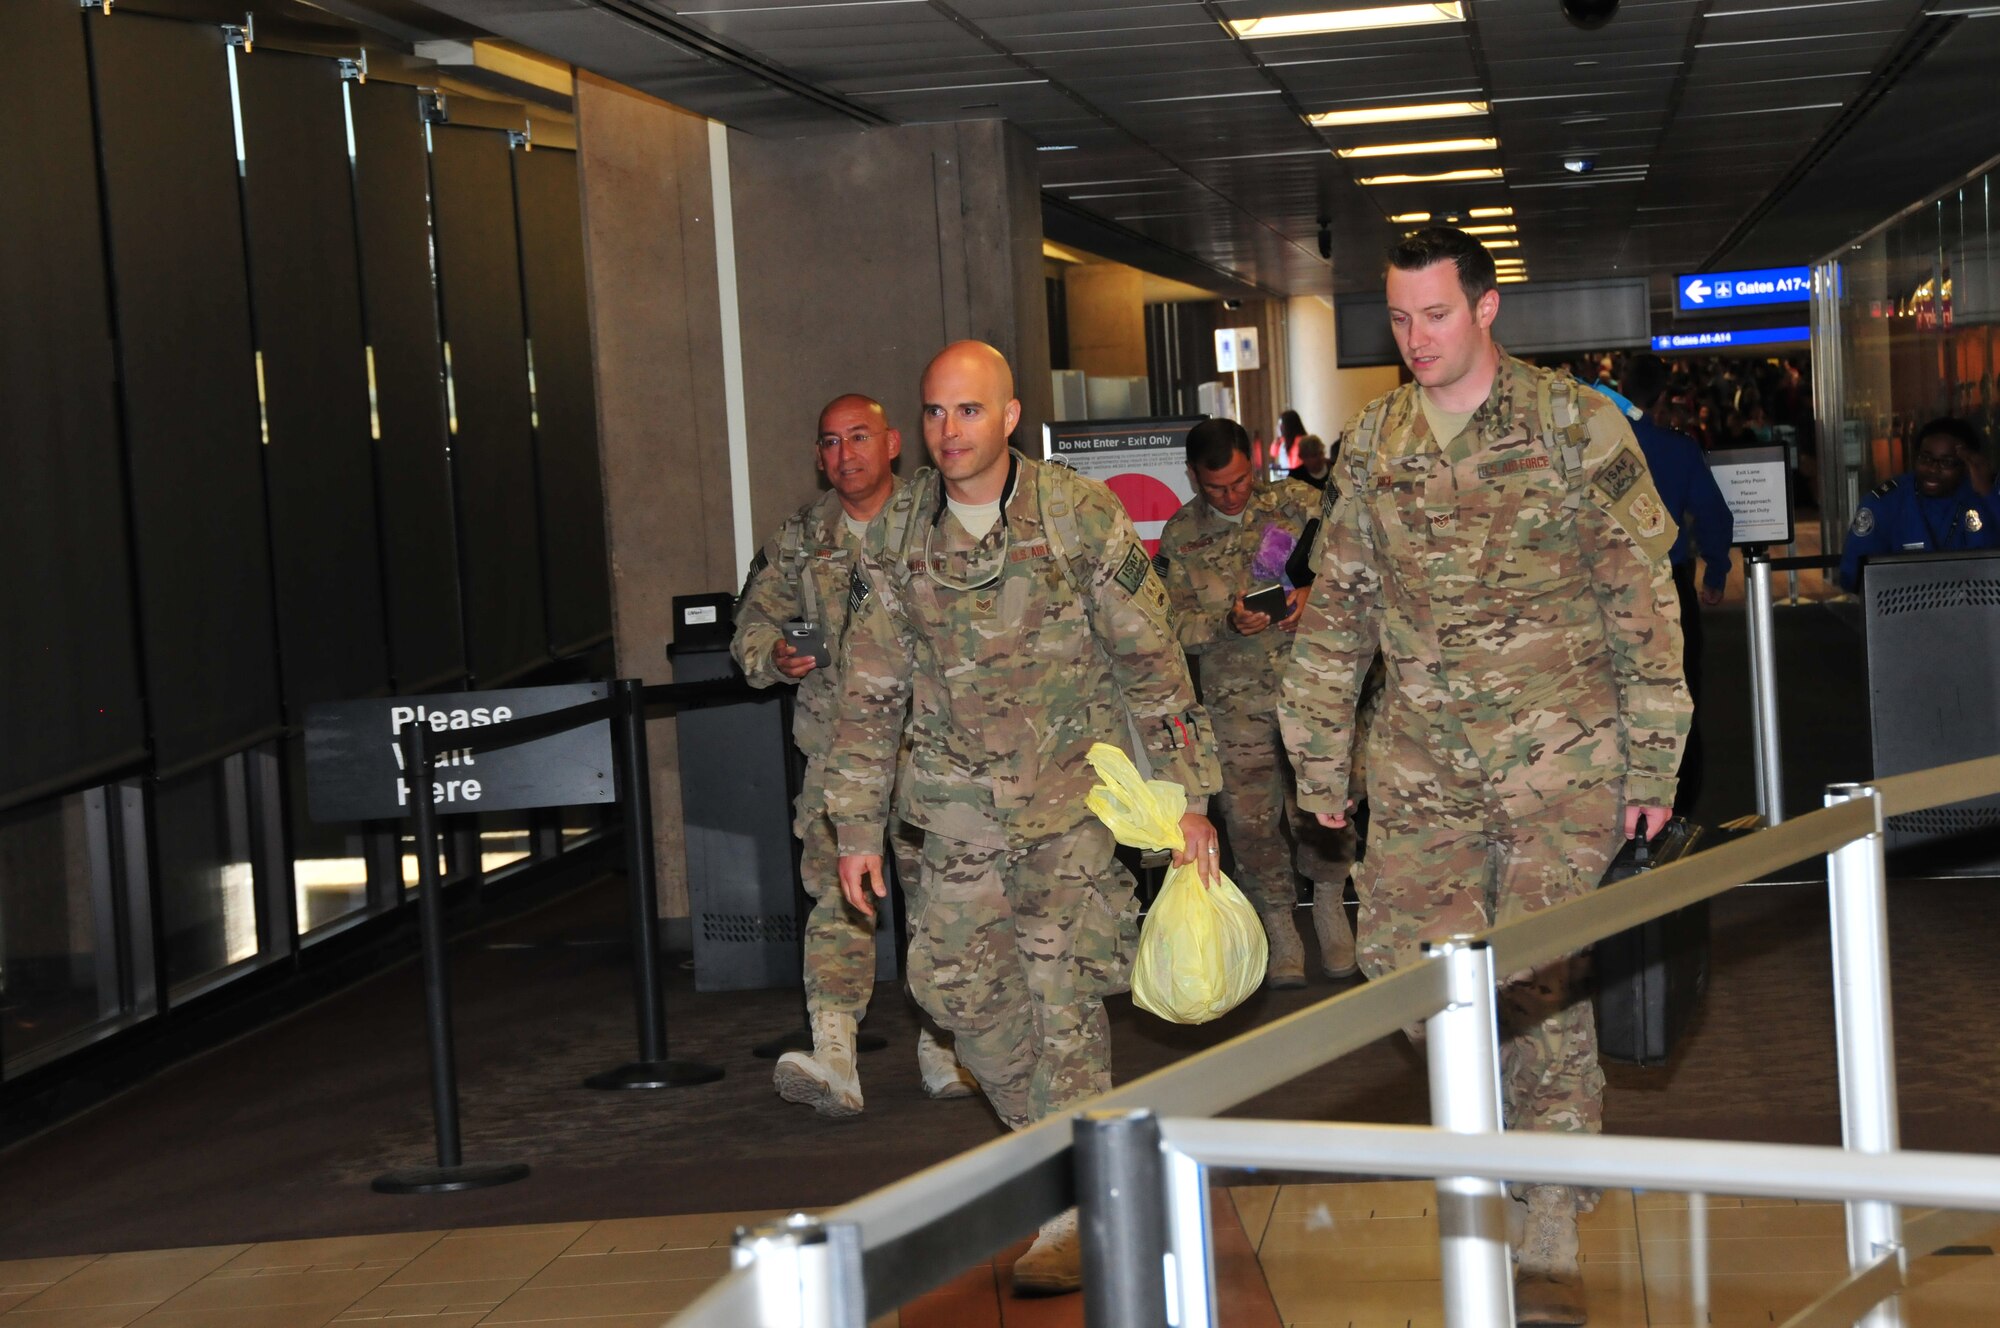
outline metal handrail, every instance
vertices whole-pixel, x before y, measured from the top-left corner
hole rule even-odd
[[[868,1315],[880,1314],[944,1283],[964,1267],[990,1256],[1075,1202],[1068,1166],[1073,1126],[1068,1118],[1052,1118],[921,1171],[826,1214],[827,1225],[858,1227]],[[1476,938],[1491,947],[1496,972],[1528,970],[1805,858],[1869,840],[1878,857],[1883,816],[2000,793],[2000,756],[1882,780],[1877,788],[1842,788],[1825,808],[1492,929]],[[1080,1108],[1094,1112],[1146,1109],[1161,1115],[1206,1116],[1230,1108],[1402,1028],[1432,1017],[1445,1005],[1446,966],[1432,958],[1247,1032],[1117,1089]],[[738,1271],[685,1309],[676,1320],[690,1328],[737,1328],[742,1322]],[[1590,1144],[1586,1157],[1600,1156],[1589,1136],[1520,1134],[1455,1138],[1561,1150]],[[1894,1167],[1914,1155],[1825,1150],[1843,1167]],[[1478,1175],[1477,1144],[1449,1166],[1426,1174]],[[1828,1197],[1851,1198],[1856,1188],[1829,1181]],[[1604,1176],[1573,1169],[1581,1184],[1600,1183]],[[1655,1185],[1687,1188],[1687,1174]],[[1701,1148],[1758,1149],[1766,1146],[1703,1144]],[[1358,1169],[1378,1172],[1388,1169],[1372,1158]],[[1619,1137],[1604,1158],[1631,1140]]]
[[[2000,1157],[1921,1151],[1869,1156],[1830,1146],[1531,1131],[1466,1134],[1427,1126],[1165,1117],[1159,1123],[1163,1142],[1208,1166],[1428,1178],[1477,1175],[1519,1182],[1845,1202],[1856,1199],[1987,1213],[2000,1222]]]

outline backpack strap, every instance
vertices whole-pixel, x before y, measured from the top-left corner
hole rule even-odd
[[[1550,452],[1556,471],[1567,489],[1576,490],[1584,480],[1584,458],[1589,436],[1576,395],[1581,385],[1562,372],[1537,373],[1537,415],[1532,432]]]

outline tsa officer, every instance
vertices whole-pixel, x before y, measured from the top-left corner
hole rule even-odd
[[[2000,506],[1991,494],[1979,492],[1969,480],[1965,453],[1979,454],[1978,434],[1964,419],[1942,417],[1925,424],[1920,432],[1912,471],[1882,484],[1860,503],[1842,550],[1840,582],[1849,591],[1859,590],[1862,563],[1869,558],[1899,553],[1975,550],[2000,547]]]

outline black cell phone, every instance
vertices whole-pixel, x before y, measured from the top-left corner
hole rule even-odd
[[[1290,613],[1285,588],[1280,584],[1272,584],[1251,589],[1245,596],[1245,605],[1248,610],[1265,614],[1274,622],[1281,621]]]
[[[800,654],[810,655],[819,667],[828,667],[832,663],[818,622],[806,620],[793,620],[784,624],[783,630],[786,641]]]

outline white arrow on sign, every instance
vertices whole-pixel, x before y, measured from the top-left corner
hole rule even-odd
[[[1711,292],[1711,288],[1704,282],[1698,279],[1686,285],[1685,292],[1687,298],[1700,305]]]

